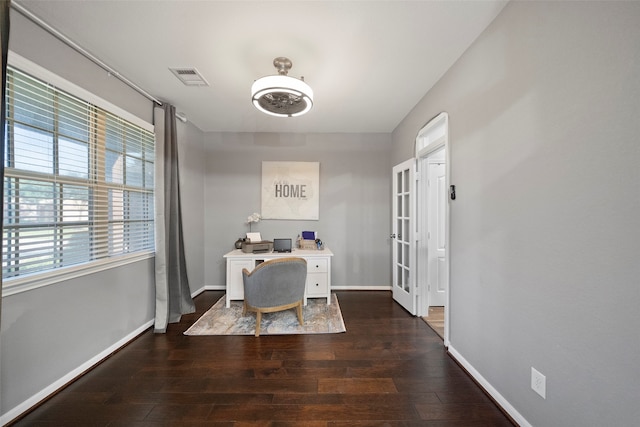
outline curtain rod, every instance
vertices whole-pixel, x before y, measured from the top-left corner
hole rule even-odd
[[[162,102],[132,82],[98,58],[86,50],[69,38],[21,5],[11,0],[11,7],[31,21],[39,26],[67,45],[75,50],[86,58],[90,60],[107,72],[121,81],[139,93],[159,105],[163,104]]]

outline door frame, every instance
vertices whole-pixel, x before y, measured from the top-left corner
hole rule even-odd
[[[448,113],[441,112],[418,131],[415,141],[415,156],[420,178],[416,192],[417,199],[416,208],[416,217],[421,236],[416,247],[419,286],[418,295],[418,315],[427,316],[429,307],[427,283],[422,277],[426,277],[426,259],[419,255],[425,253],[427,242],[422,236],[427,224],[426,218],[428,212],[425,197],[426,193],[425,189],[426,183],[422,178],[429,156],[444,148],[445,164],[445,187],[450,189],[451,177],[451,160],[449,142],[449,132]],[[450,239],[451,232],[450,209],[451,199],[449,194],[445,208],[445,238],[446,242],[445,251],[445,265],[447,280],[444,313],[445,311],[444,345],[449,347],[450,306],[451,281],[450,266],[451,262]]]

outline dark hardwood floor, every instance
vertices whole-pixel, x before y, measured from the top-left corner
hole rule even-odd
[[[224,293],[207,291],[195,298],[197,313],[184,316],[180,323],[170,325],[167,333],[161,335],[148,331],[15,423],[14,426],[284,426],[407,426],[512,426],[511,422],[447,354],[439,337],[418,317],[412,317],[392,300],[390,292],[353,291],[337,293],[347,330],[344,334],[324,335],[271,336],[183,336],[183,332]]]

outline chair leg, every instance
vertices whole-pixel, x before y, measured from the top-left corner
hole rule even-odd
[[[247,305],[246,300],[243,300],[243,317],[246,316],[247,310]]]
[[[257,311],[256,314],[256,327],[255,336],[258,337],[260,333],[261,320],[262,314],[260,311]]]
[[[300,301],[297,306],[296,308],[297,312],[297,314],[300,325],[304,325],[304,322],[302,308],[302,301]]]

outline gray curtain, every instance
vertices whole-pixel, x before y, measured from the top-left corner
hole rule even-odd
[[[0,127],[0,147],[2,154],[2,162],[0,162],[0,178],[3,184],[4,182],[5,146],[5,128],[6,106],[5,100],[6,76],[7,63],[9,40],[10,18],[10,0],[0,0],[0,28],[1,60],[2,86],[1,90]],[[0,200],[4,201],[4,184],[0,185]],[[4,210],[0,208],[0,227],[2,227],[4,219],[3,216]],[[2,276],[0,273],[0,292],[2,289]],[[0,315],[1,313],[2,299],[0,296]]]
[[[155,333],[165,333],[168,323],[178,322],[183,314],[195,312],[195,307],[191,295],[188,280],[183,238],[179,176],[178,145],[175,112],[175,106],[165,104],[161,107],[164,111],[163,120],[156,121],[157,144],[156,149],[156,186],[155,190],[156,226],[156,253],[155,262],[156,284]],[[163,122],[164,132],[158,132],[158,122]]]

